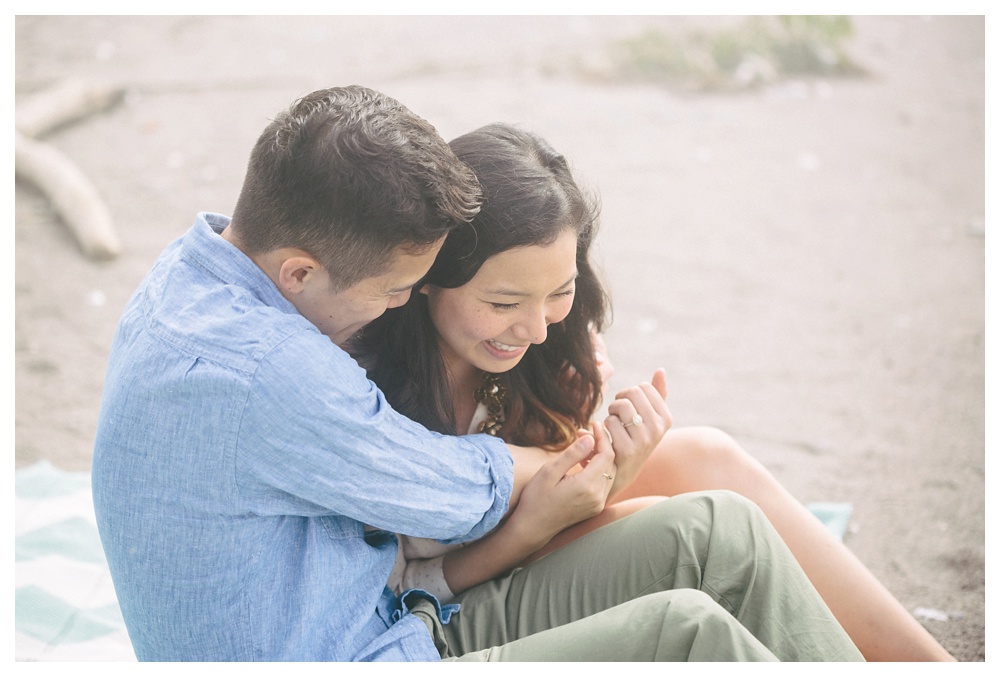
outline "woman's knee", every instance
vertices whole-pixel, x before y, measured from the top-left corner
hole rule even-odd
[[[719,429],[705,426],[679,428],[672,432],[679,456],[685,461],[703,467],[713,468],[734,466],[739,467],[745,465],[752,458],[730,435]]]
[[[676,493],[717,489],[726,489],[746,493],[766,478],[767,471],[755,458],[746,451],[727,433],[713,427],[687,427],[669,431],[654,455],[655,463],[648,468],[659,476],[669,475]]]

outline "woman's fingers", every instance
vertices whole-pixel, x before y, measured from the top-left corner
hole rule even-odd
[[[554,457],[543,466],[547,469],[555,480],[564,476],[571,468],[589,459],[594,452],[596,437],[588,432],[587,434],[579,434],[576,441]]]
[[[656,389],[661,398],[666,399],[667,395],[667,387],[665,371],[663,368],[658,368],[654,373],[651,382],[652,386]]]
[[[662,368],[655,371],[651,382],[643,383],[621,391],[616,396],[616,400],[609,405],[608,411],[618,416],[625,428],[632,428],[631,424],[641,425],[645,423],[652,424],[654,429],[660,428],[658,424],[662,422],[663,432],[671,426],[672,418],[665,400],[667,390],[665,372]],[[636,413],[640,418],[635,418]]]
[[[585,468],[573,476],[574,481],[585,482],[598,491],[603,507],[603,501],[611,490],[616,472],[615,459],[615,454],[604,427],[596,421],[593,426],[593,431],[595,443],[594,452]]]

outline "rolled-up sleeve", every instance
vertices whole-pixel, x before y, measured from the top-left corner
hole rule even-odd
[[[239,430],[236,454],[238,480],[257,485],[245,495],[254,497],[253,510],[265,514],[319,515],[329,513],[339,514],[387,531],[449,542],[477,539],[493,528],[506,513],[512,489],[513,463],[505,443],[487,435],[455,437],[434,433],[394,411],[357,363],[318,332],[302,331],[291,336],[265,355],[251,380]]]

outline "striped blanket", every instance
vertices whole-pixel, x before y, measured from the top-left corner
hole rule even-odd
[[[136,661],[121,615],[96,527],[88,473],[61,471],[45,461],[15,472],[15,661]]]
[[[64,472],[45,461],[15,472],[15,661],[136,661],[119,609],[96,527],[88,472]],[[849,523],[850,504],[824,503],[809,505],[810,509],[841,538]]]

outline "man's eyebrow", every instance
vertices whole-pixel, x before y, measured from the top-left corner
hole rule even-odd
[[[486,294],[499,296],[520,297],[528,296],[526,292],[508,288],[502,287],[500,288],[484,290]],[[571,284],[575,281],[579,274],[578,272],[574,272],[570,278],[556,289],[557,292],[563,289]]]

